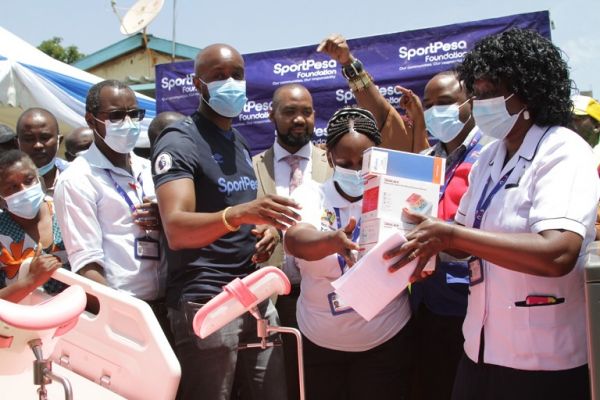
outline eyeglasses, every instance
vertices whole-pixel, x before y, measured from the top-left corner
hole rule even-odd
[[[99,111],[98,114],[102,113],[108,115],[108,120],[114,123],[120,122],[124,120],[126,116],[129,116],[131,120],[136,121],[142,121],[144,118],[146,110],[144,109],[132,109],[130,110],[123,110],[103,111]]]

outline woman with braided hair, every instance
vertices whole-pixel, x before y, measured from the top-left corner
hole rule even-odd
[[[326,147],[328,160],[334,171],[332,178],[322,184],[307,182],[296,189],[292,196],[301,206],[301,222],[287,230],[284,240],[287,253],[295,257],[302,275],[300,296],[297,307],[298,324],[303,336],[307,396],[309,400],[362,399],[404,399],[410,359],[407,351],[410,331],[407,325],[411,315],[406,294],[399,296],[369,323],[337,299],[331,283],[337,279],[355,262],[362,204],[363,182],[360,173],[363,151],[381,143],[381,136],[371,112],[358,108],[344,108],[337,111],[328,122]]]

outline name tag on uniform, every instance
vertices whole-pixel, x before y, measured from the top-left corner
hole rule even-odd
[[[335,292],[332,292],[328,294],[328,299],[332,315],[338,315],[350,312],[354,311],[353,310],[350,306],[345,305],[340,299]]]
[[[483,282],[484,278],[484,270],[482,261],[478,258],[474,258],[469,261],[469,282],[470,286],[474,286]]]
[[[134,244],[134,255],[136,259],[141,259],[160,260],[160,248],[159,243],[157,240],[147,237],[135,239]]]

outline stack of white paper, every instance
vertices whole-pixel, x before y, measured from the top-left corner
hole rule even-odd
[[[407,241],[401,232],[396,232],[376,245],[349,270],[332,284],[342,303],[351,307],[368,322],[395,298],[406,289],[410,278],[417,264],[418,258],[395,272],[389,272],[388,268],[400,259],[398,257],[387,260],[383,259],[383,254],[392,248]]]

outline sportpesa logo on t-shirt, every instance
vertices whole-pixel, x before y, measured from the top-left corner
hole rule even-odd
[[[222,177],[218,179],[219,191],[227,194],[228,197],[231,193],[245,191],[250,189],[255,191],[257,188],[257,180],[246,176],[243,176],[238,179],[230,181]]]

